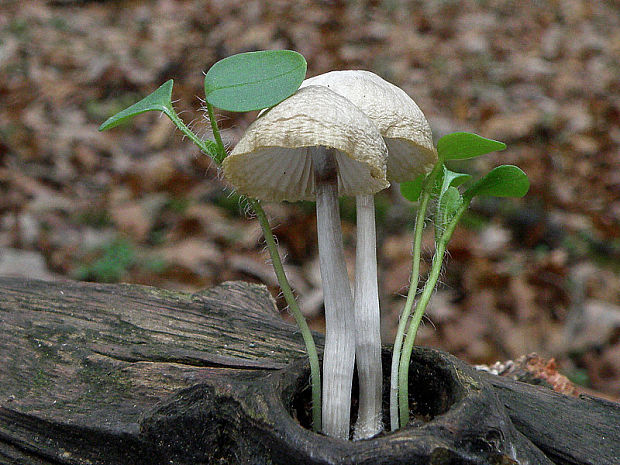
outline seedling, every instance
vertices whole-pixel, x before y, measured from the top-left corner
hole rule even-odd
[[[497,167],[475,182],[461,194],[457,187],[471,180],[471,175],[453,172],[446,167],[446,161],[468,159],[507,148],[504,143],[469,133],[459,132],[444,136],[438,141],[437,146],[439,160],[429,174],[418,176],[415,180],[401,184],[401,192],[408,200],[419,203],[415,224],[410,286],[406,302],[401,315],[394,346],[391,371],[390,414],[391,429],[395,430],[406,425],[409,420],[408,379],[409,364],[416,334],[421,321],[438,280],[447,245],[458,222],[475,196],[520,197],[526,194],[529,188],[529,180],[523,171],[512,165],[504,165]],[[430,271],[412,315],[419,279],[421,243],[426,214],[430,198],[435,196],[436,208],[432,215],[435,232],[435,250]]]
[[[172,103],[173,80],[169,80],[155,91],[140,101],[106,120],[98,129],[101,131],[113,128],[135,116],[148,111],[161,111],[194,143],[219,166],[227,156],[214,113],[214,107],[233,112],[245,112],[263,109],[275,105],[292,94],[298,89],[306,74],[307,65],[303,56],[293,51],[279,50],[243,53],[219,61],[207,72],[204,80],[206,108],[211,124],[215,141],[201,139],[189,129],[174,110]],[[313,430],[321,431],[321,383],[318,356],[312,334],[298,305],[285,273],[277,247],[267,216],[258,200],[247,198],[249,205],[253,210],[261,226],[273,266],[280,286],[291,313],[300,329],[310,361],[312,393]]]

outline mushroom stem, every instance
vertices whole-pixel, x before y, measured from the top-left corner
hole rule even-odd
[[[324,297],[326,333],[323,362],[322,424],[324,434],[348,440],[349,434],[352,380],[355,358],[355,346],[353,300],[345,262],[339,211],[338,198],[337,164],[332,150],[324,147],[308,148],[311,152],[315,173],[317,228],[320,266]]]
[[[381,432],[382,428],[382,371],[381,352],[380,311],[378,294],[374,195],[358,195],[356,199],[357,221],[357,238],[354,303],[356,334],[356,361],[359,384],[359,405],[358,416],[355,426],[354,439],[364,439],[372,437]]]

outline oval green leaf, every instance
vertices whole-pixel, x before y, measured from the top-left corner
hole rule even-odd
[[[162,111],[169,116],[172,109],[171,99],[173,84],[173,79],[166,82],[153,92],[143,99],[118,113],[109,118],[99,127],[99,131],[102,131],[113,128],[127,120],[139,114],[149,111]]]
[[[206,101],[216,107],[227,111],[240,112],[259,110],[273,106],[290,96],[298,89],[305,77],[307,66],[305,58],[299,53],[288,50],[276,50],[241,53],[221,60],[214,64],[206,74],[204,82]]]
[[[495,168],[469,188],[463,196],[470,199],[476,196],[516,197],[522,197],[528,192],[530,184],[526,174],[519,168],[513,165],[503,165]]]
[[[447,135],[440,138],[437,144],[438,155],[440,160],[447,160],[468,159],[473,158],[495,151],[505,150],[506,146],[503,142],[485,138],[473,133],[461,132],[456,132]]]
[[[412,202],[417,202],[420,196],[423,186],[425,177],[424,173],[416,177],[413,181],[404,182],[400,184],[400,191],[404,198]]]

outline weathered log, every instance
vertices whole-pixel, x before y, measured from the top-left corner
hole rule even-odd
[[[303,428],[308,419],[308,376],[302,339],[295,327],[283,321],[265,287],[243,283],[227,283],[202,293],[190,294],[131,285],[99,285],[69,282],[57,283],[0,278],[0,464],[238,464],[539,464],[610,465],[620,463],[620,405],[592,398],[578,399],[562,396],[545,389],[481,373],[441,351],[420,348],[413,354],[410,379],[413,420],[405,429],[368,440],[353,442],[328,438]],[[322,348],[322,338],[317,335],[318,347]]]

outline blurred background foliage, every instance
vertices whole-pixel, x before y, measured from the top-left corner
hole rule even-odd
[[[259,228],[210,162],[163,117],[148,113],[113,131],[98,134],[97,128],[106,118],[144,96],[172,77],[177,111],[201,137],[211,137],[201,102],[203,73],[219,59],[243,51],[290,48],[306,56],[309,76],[337,69],[368,69],[403,88],[424,111],[436,137],[462,129],[507,142],[508,150],[454,168],[476,173],[503,163],[519,164],[533,181],[530,193],[520,200],[490,199],[476,202],[453,238],[443,277],[419,336],[419,343],[440,347],[474,363],[490,363],[534,352],[557,359],[562,372],[583,385],[616,400],[620,395],[620,38],[620,7],[615,0],[546,0],[527,2],[508,0],[363,1],[161,0],[145,1],[3,0],[0,5],[0,274],[38,278],[140,283],[174,289],[196,290],[235,278],[265,283],[277,298],[278,290],[261,241]],[[404,200],[394,186],[377,197],[381,299],[384,342],[391,343],[408,282],[414,205]],[[290,277],[314,329],[322,329],[322,298],[318,270],[313,203],[268,205]],[[232,147],[256,114],[218,113],[226,144]],[[349,272],[354,273],[355,208],[353,199],[341,200]],[[432,254],[430,234],[425,242],[426,262]]]

